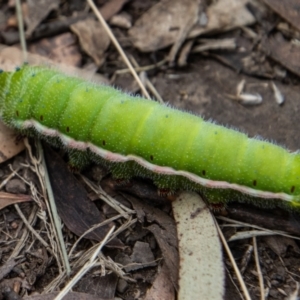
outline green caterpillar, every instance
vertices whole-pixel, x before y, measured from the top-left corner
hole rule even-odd
[[[251,138],[244,134],[206,121],[199,117],[152,101],[128,95],[108,86],[98,85],[80,79],[67,76],[55,70],[42,67],[25,66],[13,72],[1,72],[0,77],[0,118],[8,125],[26,134],[35,135],[57,146],[63,146],[69,152],[71,163],[80,169],[92,161],[108,166],[115,177],[126,179],[135,176],[149,177],[160,189],[200,191],[210,202],[222,202],[230,200],[246,201],[269,206],[279,205],[289,208],[300,208],[300,153],[291,153],[285,149],[269,142]]]

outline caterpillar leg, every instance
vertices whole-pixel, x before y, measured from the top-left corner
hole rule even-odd
[[[90,163],[88,152],[84,152],[77,150],[72,149],[68,151],[69,160],[69,164],[71,168],[71,169],[79,171],[83,169],[89,165]]]

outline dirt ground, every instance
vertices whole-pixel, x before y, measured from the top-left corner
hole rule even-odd
[[[178,260],[181,255],[177,248],[176,225],[168,195],[159,195],[157,188],[149,180],[137,178],[128,183],[114,181],[107,170],[94,165],[74,177],[68,168],[64,152],[58,149],[53,150],[43,146],[59,217],[63,220],[62,233],[72,271],[71,275],[67,276],[53,222],[40,170],[38,147],[32,138],[30,148],[3,162],[0,168],[0,299],[53,299],[89,260],[97,245],[114,225],[119,231],[103,249],[92,269],[80,278],[66,299],[197,299],[178,296]],[[146,82],[149,80],[165,103],[188,112],[200,115],[219,124],[245,132],[251,137],[261,137],[294,151],[300,149],[298,114],[300,110],[300,75],[299,54],[300,21],[296,0],[284,4],[279,1],[236,1],[232,0],[206,1],[98,0],[96,4],[132,63],[149,67],[141,76],[153,99],[156,95]],[[300,279],[299,216],[298,212],[254,207],[249,204],[231,203],[222,210],[214,211],[250,295],[246,297],[223,247],[223,263],[225,275],[225,290],[223,299],[297,299]],[[47,1],[43,4],[30,0],[22,2],[22,8],[30,62],[37,59],[45,64],[64,65],[85,70],[87,77],[113,85],[129,93],[141,93],[137,83],[130,73],[118,52],[99,23],[85,1]],[[15,1],[3,1],[0,5],[1,66],[5,69],[9,60],[13,67],[21,65],[20,36],[17,24]],[[107,221],[103,226],[78,239],[89,227]],[[257,269],[256,250],[260,267]],[[209,299],[199,294],[198,299]]]

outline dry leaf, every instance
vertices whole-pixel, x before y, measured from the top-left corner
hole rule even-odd
[[[0,210],[1,210],[6,207],[13,204],[25,202],[31,201],[31,196],[29,195],[18,194],[14,194],[2,192],[0,192]]]
[[[135,47],[144,52],[149,52],[158,50],[174,44],[178,37],[178,33],[188,22],[187,18],[195,12],[195,5],[185,6],[183,1],[178,0],[176,1],[161,1],[155,5],[137,20],[133,27],[128,31]],[[207,8],[207,12],[208,22],[205,27],[197,25],[192,29],[188,36],[189,38],[197,36],[201,34],[212,32],[222,32],[230,30],[237,27],[249,25],[255,23],[255,19],[246,6],[252,0],[224,0],[215,2]]]
[[[0,121],[0,163],[1,163],[13,157],[25,149],[25,147],[22,139],[18,139],[18,133],[5,125]]]
[[[146,297],[145,295],[144,300],[164,299],[165,300],[174,300],[175,298],[175,291],[172,283],[169,277],[169,271],[165,264],[158,270],[158,271],[157,275],[151,287],[147,292]]]
[[[28,8],[28,15],[25,20],[27,25],[26,36],[30,36],[35,29],[47,16],[50,12],[51,11],[57,9],[59,6],[60,1],[58,0],[50,0],[52,1],[44,0],[27,0]]]
[[[110,43],[110,39],[106,32],[102,26],[99,22],[92,19],[88,19],[86,20],[80,21],[74,24],[70,27],[73,32],[78,36],[82,49],[89,55],[93,58],[98,67],[103,64],[105,58],[104,53],[108,47]]]

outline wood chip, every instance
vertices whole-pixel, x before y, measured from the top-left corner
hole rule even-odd
[[[277,13],[283,18],[290,23],[299,30],[300,30],[300,11],[299,0],[291,0],[287,1],[277,0],[263,0],[264,3],[268,5],[271,9]]]
[[[300,46],[284,39],[284,38],[279,32],[274,36],[272,36],[263,40],[261,45],[267,55],[295,74],[300,76]]]
[[[60,1],[58,0],[53,0],[49,1],[45,0],[27,0],[28,8],[28,15],[25,19],[25,21],[27,25],[26,36],[30,36],[35,29],[47,16],[51,11],[57,9],[59,6]]]
[[[224,270],[221,246],[220,242],[213,218],[208,208],[205,203],[198,194],[189,192],[182,192],[172,204],[174,216],[176,221],[179,246],[180,263],[179,268],[179,284],[178,299],[182,300],[189,299],[199,299],[200,294],[202,299],[215,299],[213,300],[223,299],[224,289]]]

